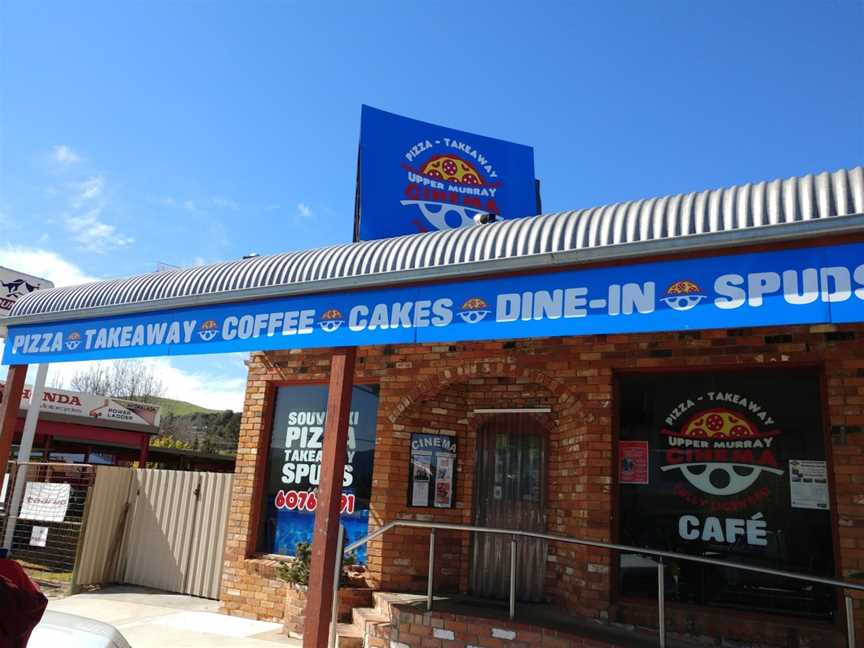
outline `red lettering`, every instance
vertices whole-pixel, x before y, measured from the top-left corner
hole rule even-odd
[[[692,455],[691,463],[709,463],[713,461],[715,457],[714,452],[709,449],[707,450],[697,450],[687,452]]]
[[[418,200],[420,196],[420,188],[418,184],[410,183],[406,188],[405,193],[407,198],[413,200]]]
[[[778,467],[778,463],[776,457],[770,449],[766,449],[760,456],[758,459],[758,463],[762,465],[774,467]]]
[[[474,207],[478,209],[482,209],[482,202],[480,198],[476,196],[464,196],[464,202],[466,206]]]
[[[751,464],[754,462],[754,458],[752,450],[733,450],[732,455],[732,463],[738,463]]]
[[[487,201],[486,208],[488,212],[497,214],[501,212],[500,211],[494,198]]]
[[[684,451],[676,449],[669,449],[666,453],[666,459],[667,463],[671,464],[675,464],[684,463],[687,459],[686,454]]]

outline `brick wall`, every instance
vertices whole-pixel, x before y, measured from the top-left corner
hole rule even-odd
[[[370,648],[569,648],[622,648],[634,643],[596,637],[589,633],[583,636],[558,629],[543,628],[507,621],[440,611],[420,612],[408,606],[392,606],[391,611],[391,626],[389,630],[389,640],[374,638],[368,641]]]
[[[838,518],[839,564],[845,577],[864,569],[864,327],[800,326],[637,335],[607,335],[451,344],[403,345],[360,348],[354,381],[381,384],[370,527],[376,527],[396,517],[466,523],[473,522],[474,459],[478,430],[485,420],[471,412],[478,407],[550,406],[553,412],[538,423],[549,431],[549,532],[599,540],[613,539],[613,396],[615,372],[706,368],[777,367],[786,364],[824,365],[834,472],[834,510]],[[225,609],[236,614],[271,619],[282,606],[282,593],[261,574],[260,559],[255,557],[256,513],[261,504],[254,487],[263,474],[275,384],[327,382],[329,357],[327,349],[257,353],[251,357],[226,548],[222,598]],[[595,618],[627,620],[627,607],[613,604],[609,555],[600,550],[550,546],[547,567],[547,596],[569,610]],[[459,444],[455,508],[448,510],[407,507],[409,436],[413,430],[456,435]],[[425,587],[428,553],[427,534],[404,529],[370,546],[368,576],[381,589],[418,591]],[[468,539],[456,536],[438,541],[436,588],[465,590],[470,567]],[[859,631],[864,637],[864,609],[857,614]]]

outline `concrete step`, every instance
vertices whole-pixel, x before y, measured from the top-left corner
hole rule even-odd
[[[397,604],[407,604],[420,602],[424,602],[426,599],[425,595],[419,594],[409,594],[386,592],[374,592],[373,597],[375,604],[375,609],[377,613],[385,617],[389,621],[391,617],[390,612],[390,606]]]
[[[360,630],[354,624],[338,623],[336,630],[336,648],[363,648],[363,636]]]
[[[380,613],[375,608],[354,608],[352,612],[355,627],[359,628],[362,637],[385,637],[389,636],[389,628],[390,618]]]

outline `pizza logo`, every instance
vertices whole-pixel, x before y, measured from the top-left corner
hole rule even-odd
[[[418,232],[453,229],[474,224],[474,218],[481,214],[498,214],[497,193],[501,186],[496,169],[485,155],[467,143],[444,137],[436,140],[426,140],[419,142],[406,153],[401,167],[407,174],[407,181],[401,206],[418,209],[422,218],[412,219]]]
[[[753,424],[731,411],[721,408],[715,408],[699,414],[688,421],[681,432],[681,436],[699,438],[742,438],[758,436],[758,431]]]
[[[485,319],[491,312],[487,303],[481,297],[473,297],[464,302],[458,314],[463,321],[468,324],[475,324]]]
[[[760,432],[757,426],[743,415],[725,407],[717,407],[702,411],[690,417],[677,431],[663,430],[671,449],[666,451],[666,464],[660,468],[663,472],[678,471],[694,487],[704,493],[715,496],[728,496],[740,493],[751,487],[763,473],[782,475],[772,448],[772,442],[779,432]]]
[[[74,331],[69,334],[66,340],[65,345],[68,350],[72,351],[76,350],[81,343],[81,335],[78,331]]]
[[[218,323],[214,320],[210,319],[202,323],[198,332],[199,337],[206,342],[212,341],[216,336],[218,332]]]
[[[424,164],[421,170],[422,174],[432,178],[470,185],[480,185],[484,183],[479,173],[472,164],[454,155],[445,154],[436,156]]]
[[[323,314],[318,324],[323,331],[327,333],[331,333],[339,329],[344,322],[342,314],[338,309],[330,309]]]
[[[688,280],[683,280],[674,283],[667,289],[666,296],[661,299],[665,304],[674,310],[682,312],[691,310],[707,297],[695,282]]]

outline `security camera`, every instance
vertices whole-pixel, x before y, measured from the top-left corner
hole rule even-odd
[[[492,223],[496,221],[496,215],[492,213],[486,212],[482,212],[475,215],[473,219],[476,224],[485,224]]]

